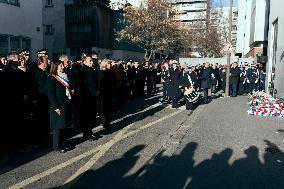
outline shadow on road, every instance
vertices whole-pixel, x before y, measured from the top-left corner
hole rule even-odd
[[[184,189],[206,189],[210,188],[223,189],[284,189],[284,153],[274,144],[269,141],[265,141],[267,147],[263,156],[264,162],[260,160],[259,150],[256,146],[251,146],[244,150],[244,157],[235,161],[230,164],[229,161],[233,154],[233,149],[227,148],[221,152],[212,154],[211,158],[205,160],[198,164],[195,163],[194,156],[198,144],[194,142],[187,144],[180,154],[169,156],[163,155],[163,150],[159,153],[146,165],[133,174],[129,175],[128,173],[135,165],[139,158],[138,153],[145,147],[142,145],[136,146],[124,154],[121,158],[111,161],[98,169],[88,171],[82,175],[72,188],[78,188],[82,189],[86,188],[101,189],[116,188],[114,189],[125,188],[143,188]]]

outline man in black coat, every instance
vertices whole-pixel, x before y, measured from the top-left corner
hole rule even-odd
[[[232,65],[232,66],[230,70],[230,81],[231,91],[231,95],[232,97],[236,97],[237,95],[237,89],[239,80],[240,72],[240,68],[239,70],[238,65],[235,61]]]
[[[179,86],[180,88],[181,83],[182,75],[178,67],[177,66],[177,61],[173,61],[172,64],[173,67],[170,70],[170,76],[169,91],[169,95],[172,99],[172,108],[178,108],[178,100],[181,96],[181,92]]]
[[[208,90],[211,86],[211,69],[209,63],[205,63],[203,71],[201,77],[201,87],[203,88],[204,96],[204,102],[206,105],[209,101],[208,96]]]
[[[41,56],[38,60],[37,67],[34,74],[35,82],[36,93],[35,94],[35,103],[37,108],[36,115],[37,123],[43,125],[43,129],[41,129],[42,133],[47,135],[49,130],[49,102],[48,97],[47,82],[48,74],[46,68],[47,70],[47,63]]]
[[[163,70],[161,72],[161,81],[163,85],[163,98],[162,102],[166,102],[164,101],[169,100],[168,91],[170,80],[170,75],[169,66],[167,62],[165,62],[163,66]]]
[[[94,114],[94,113],[97,109],[97,98],[99,94],[99,88],[97,85],[96,77],[96,73],[94,69],[93,68],[93,63],[92,58],[90,54],[85,54],[87,55],[83,57],[82,74],[82,85],[83,83],[82,90],[82,111],[83,109],[81,126],[83,131],[83,140],[95,140],[96,136],[92,133],[92,129],[93,127],[96,123],[96,118]]]

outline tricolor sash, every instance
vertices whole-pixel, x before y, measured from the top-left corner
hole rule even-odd
[[[64,86],[66,90],[66,96],[69,97],[67,98],[71,100],[71,93],[68,81],[65,79],[57,75],[51,75]]]

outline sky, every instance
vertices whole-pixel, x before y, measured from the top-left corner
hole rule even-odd
[[[220,4],[220,1],[222,2],[224,8],[225,7],[229,7],[230,5],[230,0],[214,0],[217,4]],[[234,1],[234,6],[237,7],[238,5],[238,0],[234,0],[233,3]]]
[[[218,6],[220,3],[220,1],[222,2],[224,8],[225,7],[229,7],[230,5],[230,0],[219,0],[214,0],[217,4]],[[138,6],[140,4],[141,0],[128,0],[128,2],[135,6]],[[234,0],[234,6],[238,7],[237,6],[238,4],[238,0]],[[111,0],[111,2],[118,2],[121,0]]]

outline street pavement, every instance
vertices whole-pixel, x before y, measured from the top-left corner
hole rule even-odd
[[[71,135],[67,143],[75,145],[75,149],[64,154],[60,154],[52,151],[50,141],[45,141],[42,145],[26,148],[8,155],[0,160],[0,188],[34,188],[38,189],[45,188],[112,188],[116,189],[121,188],[164,188],[174,189],[191,188],[246,188],[250,189],[257,188],[269,188],[284,189],[284,119],[278,118],[264,118],[246,115],[248,97],[226,98],[216,98],[209,104],[201,105],[193,112],[185,110],[185,108],[173,109],[158,102],[161,94],[130,100],[123,110],[115,115],[112,128],[106,131],[100,126],[94,128],[94,132],[101,136],[98,140],[82,142],[78,133]]]

